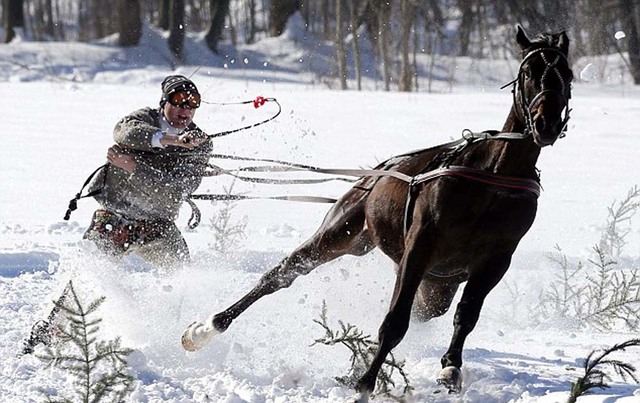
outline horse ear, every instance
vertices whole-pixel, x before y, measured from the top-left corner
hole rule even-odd
[[[517,24],[517,28],[516,41],[523,51],[531,46],[531,42],[524,30],[520,24]]]
[[[570,41],[565,31],[562,31],[562,32],[558,34],[558,46],[563,53],[564,53],[566,57],[568,54]]]

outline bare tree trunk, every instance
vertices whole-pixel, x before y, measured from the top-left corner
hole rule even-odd
[[[399,80],[399,91],[407,92],[411,92],[412,88],[413,74],[413,70],[409,55],[410,51],[410,46],[411,30],[413,25],[415,8],[411,0],[401,0],[401,52],[401,61]]]
[[[458,0],[458,6],[462,14],[461,19],[459,35],[460,49],[459,56],[468,56],[469,54],[470,37],[473,25],[473,9],[472,0]]]
[[[139,0],[118,0],[119,12],[118,17],[119,27],[119,46],[125,47],[138,45],[142,34],[141,10]]]
[[[387,2],[381,2],[378,16],[379,20],[380,34],[379,42],[380,46],[380,55],[382,63],[384,86],[385,91],[390,91],[391,75],[391,58],[389,52],[390,30],[391,0]]]
[[[256,20],[256,5],[255,0],[250,0],[247,5],[248,9],[249,32],[248,32],[246,40],[248,44],[254,43],[255,41],[257,31]]]
[[[44,5],[44,9],[43,16],[45,19],[44,33],[51,39],[55,39],[56,37],[55,26],[53,16],[53,11],[52,0],[45,0]]]
[[[87,4],[87,0],[79,0],[78,15],[78,40],[81,41],[87,40],[90,36],[89,28],[90,26],[88,5]]]
[[[292,15],[300,8],[300,0],[272,0],[271,3],[269,23],[269,35],[273,37],[279,36],[283,33],[289,18]]]
[[[427,49],[426,53],[430,55],[430,59],[429,63],[428,72],[427,90],[430,94],[432,91],[432,86],[435,74],[434,74],[436,55],[436,49],[438,45],[439,41],[442,37],[439,32],[434,32],[429,30],[430,21],[429,18],[425,18],[425,27],[424,31],[426,35],[425,42]]]
[[[66,40],[67,35],[64,29],[63,24],[57,24],[57,34],[59,39],[62,40]],[[55,5],[55,14],[58,20],[62,19],[61,15],[62,15],[61,11],[60,10],[60,1],[56,0]]]
[[[350,29],[352,37],[353,54],[354,62],[354,70],[356,78],[357,86],[357,90],[360,91],[362,90],[362,86],[361,81],[362,81],[361,68],[361,57],[360,53],[358,33],[357,33],[359,26],[357,20],[357,13],[356,0],[351,0],[353,1],[349,1],[350,17]]]
[[[228,17],[230,0],[211,0],[211,15],[212,17],[211,24],[205,38],[207,45],[212,52],[218,53],[218,44],[221,39],[225,20]]]
[[[444,36],[443,32],[445,23],[445,18],[439,4],[438,0],[428,0],[426,6],[433,16],[432,21],[433,26],[426,27],[424,28],[436,32],[439,39],[442,39]],[[425,15],[425,19],[429,20],[429,17]]]
[[[113,18],[114,5],[107,2],[98,0],[94,0],[94,9],[96,13],[96,16],[94,20],[98,28],[96,34],[93,39],[103,38],[113,33],[117,32],[117,21]]]
[[[622,23],[625,34],[626,32],[628,56],[629,55],[630,72],[633,78],[635,84],[640,84],[640,47],[638,27],[636,19],[636,12],[634,2],[627,0],[620,0],[620,7]]]
[[[238,35],[235,22],[234,21],[234,17],[238,18],[238,12],[236,8],[236,12],[237,13],[233,14],[229,12],[227,16],[229,34],[231,42],[234,47],[237,47],[238,43],[238,39],[237,37]],[[222,33],[219,38],[222,39]]]
[[[418,82],[419,70],[417,60],[417,55],[419,47],[419,40],[418,29],[414,29],[413,32],[413,53],[412,51],[413,60],[412,60],[414,72],[414,87],[416,92],[420,91],[419,90],[419,80]],[[417,26],[419,19],[416,14],[414,17],[414,25]]]
[[[186,0],[185,6],[187,10],[190,10],[190,12],[186,18],[188,18],[188,23],[191,30],[196,32],[204,30],[204,25],[202,12],[201,8],[202,2],[201,0]]]
[[[169,30],[170,23],[171,5],[171,0],[159,0],[158,21],[157,26],[164,30]],[[213,1],[215,0],[210,0]]]
[[[302,17],[306,23],[307,29],[309,32],[311,29],[311,14],[310,5],[311,1],[306,1],[308,2],[300,2],[300,7],[299,7]]]
[[[23,0],[3,0],[3,26],[5,33],[4,43],[8,43],[10,42],[16,37],[15,28],[24,28],[24,17]]]
[[[361,10],[357,11],[356,15],[357,23],[357,27],[363,24],[365,25],[369,38],[372,43],[373,49],[377,52],[379,48],[378,42],[379,36],[379,15],[378,17],[379,9],[378,0],[365,0],[362,6]]]
[[[176,63],[181,65],[184,61],[184,40],[185,36],[184,17],[185,11],[184,0],[171,0],[170,15],[170,27],[168,41],[169,48],[174,57]]]
[[[322,25],[323,32],[322,33],[323,38],[327,38],[329,34],[330,30],[330,15],[329,11],[330,7],[329,4],[329,0],[321,0]]]
[[[343,29],[342,0],[335,0],[336,23],[335,38],[338,67],[338,74],[342,90],[347,90],[347,78],[346,55],[344,44]]]
[[[31,13],[27,12],[25,24],[26,25],[30,26],[31,33],[35,41],[40,41],[52,38],[47,38],[47,33],[45,32],[47,23],[46,22],[45,11],[44,6],[40,0],[35,0],[33,6],[33,14],[31,17]],[[1,6],[0,10],[2,10]]]

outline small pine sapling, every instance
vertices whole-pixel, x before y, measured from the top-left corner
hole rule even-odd
[[[245,231],[248,221],[246,215],[242,220],[235,222],[231,219],[233,210],[237,205],[230,196],[221,202],[221,208],[214,215],[210,222],[213,232],[213,242],[210,246],[218,253],[224,254],[237,246],[240,241],[246,237]],[[225,195],[231,196],[235,181],[228,188],[224,187]]]
[[[632,218],[640,207],[640,189],[637,185],[629,190],[625,199],[619,202],[614,202],[608,209],[608,216],[606,225],[602,232],[600,241],[598,247],[605,253],[616,258],[620,257],[623,249],[627,243],[626,238],[631,231],[630,224]]]
[[[341,329],[334,331],[328,326],[326,314],[327,310],[326,303],[324,300],[319,320],[313,320],[325,329],[325,336],[314,341],[313,345],[317,344],[332,345],[341,344],[347,347],[351,352],[351,367],[347,375],[334,378],[341,384],[353,388],[370,364],[376,351],[377,344],[370,335],[366,335],[354,325],[338,321]],[[410,393],[413,389],[404,370],[405,361],[397,361],[391,352],[379,371],[377,378],[377,385],[374,394],[383,395],[401,401],[406,394]],[[396,372],[400,375],[405,385],[401,396],[394,396],[391,392],[396,385],[392,377]]]
[[[638,383],[640,383],[635,374],[636,368],[631,364],[620,360],[608,358],[609,355],[615,352],[622,351],[629,347],[635,347],[640,346],[640,339],[632,339],[616,345],[603,351],[599,355],[595,356],[596,350],[592,351],[585,360],[584,365],[585,374],[572,384],[571,392],[567,403],[575,403],[579,397],[589,393],[589,391],[595,388],[606,389],[610,387],[606,382],[611,381],[611,377],[598,367],[605,366],[611,366],[618,375],[625,381],[629,378]]]
[[[640,206],[640,189],[636,186],[629,191],[626,198],[620,202],[614,202],[608,209],[609,215],[599,243],[593,247],[594,257],[585,263],[579,261],[575,265],[562,253],[551,259],[562,268],[555,276],[555,281],[540,296],[540,303],[537,309],[537,316],[539,320],[556,319],[571,323],[577,328],[589,325],[601,331],[613,330],[618,324],[622,324],[630,330],[640,330],[640,273],[637,268],[621,266],[614,260],[620,258],[623,248],[627,243],[626,238],[630,232],[629,223]],[[562,251],[557,247],[558,252]]]
[[[623,322],[629,330],[637,330],[640,326],[640,278],[637,269],[618,270],[616,263],[610,260],[607,254],[598,247],[593,247],[597,258],[588,261],[598,269],[595,276],[587,274],[588,284],[586,288],[586,295],[590,297],[584,301],[586,309],[582,319],[601,331],[612,330],[616,322]]]
[[[66,298],[63,303],[58,305],[65,320],[57,324],[55,343],[45,349],[44,354],[35,355],[45,364],[46,368],[54,367],[66,373],[74,379],[75,393],[74,398],[47,396],[47,402],[71,402],[94,403],[110,401],[115,402],[125,401],[127,396],[133,389],[133,378],[127,372],[127,358],[133,350],[121,346],[119,338],[106,341],[98,340],[97,335],[100,329],[101,318],[95,318],[96,311],[105,300],[104,296],[93,301],[85,309],[71,283],[67,294],[72,298]]]

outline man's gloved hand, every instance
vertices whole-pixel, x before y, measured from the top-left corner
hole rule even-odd
[[[166,134],[160,139],[160,143],[165,146],[175,146],[184,148],[189,149],[193,149],[203,144],[209,140],[208,135],[201,130],[197,129],[185,131],[179,135]]]
[[[179,145],[185,148],[192,149],[208,141],[208,137],[206,133],[199,129],[195,129],[193,130],[188,130],[179,135],[179,142],[184,145]]]

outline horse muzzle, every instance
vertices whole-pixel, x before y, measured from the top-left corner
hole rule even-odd
[[[555,143],[562,133],[562,129],[561,122],[552,125],[552,127],[547,127],[544,121],[544,118],[541,118],[533,121],[533,129],[532,133],[535,144],[541,147],[552,145]]]
[[[568,106],[565,98],[556,92],[549,91],[536,98],[532,104],[530,109],[533,115],[530,129],[532,133],[534,141],[539,147],[543,147],[554,144],[558,138],[563,137],[567,122],[569,118],[568,113]],[[551,113],[547,111],[557,111],[561,111],[561,114]]]

